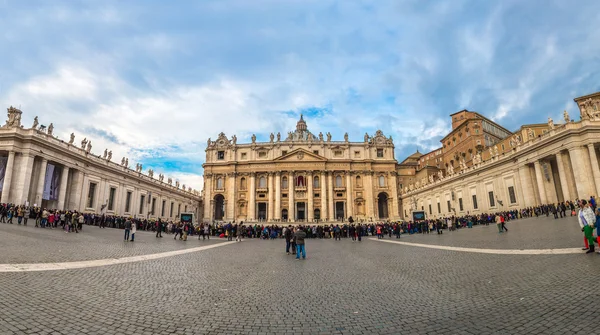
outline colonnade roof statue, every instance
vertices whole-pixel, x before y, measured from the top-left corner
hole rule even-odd
[[[41,135],[48,141],[57,141],[53,144],[60,145],[65,145],[69,150],[76,151],[89,159],[100,159],[111,167],[114,163],[115,167],[120,166],[126,170],[130,170],[128,158],[123,157],[120,164],[112,162],[112,150],[105,149],[102,156],[96,156],[91,153],[92,147],[91,140],[84,138],[81,142],[81,146],[79,149],[75,144],[75,134],[71,133],[68,143],[57,138],[54,134],[54,124],[50,123],[47,127],[39,122],[38,116],[35,117],[31,128],[26,128],[21,124],[22,110],[11,106],[7,108],[7,119],[4,126],[0,129],[21,129],[24,131],[29,131],[33,130],[35,134]],[[158,179],[158,183],[163,183],[167,186],[179,189],[179,187],[175,187],[170,184],[164,182],[164,176],[161,174]],[[187,188],[183,188],[179,191],[196,194],[200,194],[195,190]],[[154,179],[154,171],[150,168],[146,173],[150,179]],[[138,164],[135,171],[141,175],[143,171],[140,164]]]

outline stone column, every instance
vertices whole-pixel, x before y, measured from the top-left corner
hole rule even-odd
[[[399,211],[398,198],[397,183],[396,174],[397,173],[393,172],[390,175],[390,183],[392,196],[391,194],[392,211],[389,214],[390,219],[394,219],[393,220],[397,219]],[[464,206],[464,198],[463,200],[463,208]]]
[[[324,171],[323,172],[322,170],[320,179],[320,183],[321,191],[320,189],[321,201],[321,221],[325,221],[328,217],[327,202],[327,188],[326,186],[327,182],[326,175]]]
[[[543,172],[541,166],[540,161],[536,160],[534,163],[536,178],[539,193],[540,197],[541,205],[546,204],[547,204],[547,198],[545,189]]]
[[[65,166],[64,165],[61,176],[59,194],[58,205],[58,209],[61,210],[67,209],[65,207],[65,203],[67,188],[67,184],[69,171],[69,167]]]
[[[567,176],[565,171],[563,158],[562,153],[563,152],[559,152],[555,155],[556,157],[557,165],[558,169],[562,192],[565,200],[571,200],[571,196],[569,190],[567,179]]]
[[[235,213],[235,208],[236,204],[235,195],[235,188],[236,172],[231,173],[227,174],[227,186],[226,190],[227,194],[226,218],[231,221],[236,220]]]
[[[313,221],[314,217],[314,209],[313,198],[314,194],[313,187],[313,179],[312,172],[308,171],[306,176],[307,176],[307,199],[308,204],[307,207],[307,219],[310,224]]]
[[[10,201],[10,191],[13,173],[14,163],[15,151],[10,151],[8,155],[7,164],[5,172],[4,180],[2,188],[2,193],[0,202],[2,203],[17,202],[15,201]]]
[[[334,195],[333,184],[333,172],[329,170],[328,175],[328,194],[329,208],[328,213],[329,211],[329,215],[328,217],[329,221],[334,221],[338,218],[335,217],[334,198],[333,193]]]
[[[277,171],[275,175],[275,208],[274,219],[277,220],[281,220],[281,172]]]
[[[587,145],[589,153],[591,165],[591,168],[595,185],[595,192],[596,197],[600,197],[600,169],[594,145],[593,143]]]
[[[41,207],[42,205],[42,199],[46,172],[48,160],[44,158],[42,158],[41,164],[40,166],[38,182],[36,190],[36,195],[34,201],[37,205]]]
[[[212,222],[214,212],[212,212],[211,208],[211,204],[213,197],[212,191],[214,186],[213,181],[213,174],[205,174],[204,193],[204,219],[209,222]],[[173,216],[175,216],[175,209],[173,209]],[[175,205],[173,202],[173,208]],[[137,213],[137,208],[135,210]]]
[[[536,205],[535,196],[533,193],[533,186],[531,180],[530,169],[528,165],[524,165],[519,168],[519,175],[520,181],[523,197],[522,204],[526,207],[531,207]]]
[[[269,173],[268,176],[268,212],[267,221],[273,221],[274,217],[274,192],[273,173]]]
[[[575,183],[577,193],[576,197],[580,199],[589,199],[590,195],[592,195],[590,184],[590,177],[592,174],[587,171],[586,164],[584,158],[584,150],[580,147],[569,148],[569,152]]]
[[[295,220],[295,204],[294,200],[295,190],[295,186],[294,173],[293,171],[289,173],[288,180],[288,187],[289,191],[288,196],[289,201],[288,210],[288,218],[290,222],[294,222]]]
[[[375,217],[374,207],[375,199],[373,193],[373,173],[372,171],[368,171],[365,176],[364,180],[364,184],[366,192],[366,216],[369,221],[370,219]]]
[[[247,220],[255,220],[256,214],[256,208],[255,197],[256,193],[255,184],[255,179],[256,175],[253,171],[250,175],[250,184],[248,200],[248,211]]]
[[[346,214],[347,218],[354,215],[353,212],[354,205],[353,202],[353,191],[351,174],[348,170],[348,172],[346,172],[346,198],[347,204],[346,209],[347,207]]]

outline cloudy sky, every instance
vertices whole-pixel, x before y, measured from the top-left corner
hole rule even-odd
[[[440,139],[451,129],[448,115],[464,108],[482,113],[514,131],[523,123],[545,122],[548,116],[561,120],[562,110],[577,113],[572,98],[600,91],[600,2],[596,0],[565,1],[540,0],[464,1],[241,0],[205,1],[36,1],[0,0],[0,106],[21,106],[26,127],[37,114],[41,124],[54,123],[56,135],[66,140],[75,131],[77,144],[84,136],[92,140],[93,152],[100,154],[108,147],[118,161],[125,155],[133,166],[137,162],[201,190],[206,140],[223,132],[230,136],[237,133],[238,142],[247,142],[255,132],[259,140],[268,139],[270,133],[293,131],[300,113],[304,113],[311,132],[330,131],[339,140],[348,131],[351,140],[361,141],[365,132],[374,133],[378,128],[393,136],[399,161],[418,148],[422,152],[438,147]]]

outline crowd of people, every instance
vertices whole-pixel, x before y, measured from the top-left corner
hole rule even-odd
[[[452,231],[482,225],[497,224],[499,234],[508,231],[505,223],[518,219],[553,215],[555,219],[576,216],[584,234],[584,249],[589,253],[595,252],[595,244],[600,242],[600,210],[596,208],[596,199],[592,197],[588,200],[567,201],[558,203],[492,213],[446,217],[413,221],[355,223],[350,216],[347,223],[295,226],[279,224],[244,224],[244,222],[214,223],[201,222],[195,225],[190,222],[169,221],[160,219],[153,220],[131,217],[104,215],[65,210],[52,210],[29,206],[6,204],[0,205],[0,222],[13,224],[16,217],[17,224],[27,225],[29,220],[34,220],[36,227],[54,229],[60,227],[66,233],[79,233],[85,225],[103,228],[110,227],[124,230],[124,240],[134,242],[136,230],[156,232],[156,238],[162,238],[164,234],[173,234],[175,239],[187,241],[189,235],[197,235],[198,239],[207,240],[212,236],[239,241],[245,238],[269,240],[286,239],[286,252],[297,253],[298,233],[304,246],[304,239],[332,239],[338,241],[345,237],[360,242],[364,236],[375,236],[379,239],[393,236],[398,239],[404,234],[428,234],[432,233],[443,234],[444,230]],[[596,228],[596,237],[594,237],[594,228]],[[301,255],[306,250],[301,250]]]

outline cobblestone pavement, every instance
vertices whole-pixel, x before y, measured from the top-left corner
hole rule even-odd
[[[283,241],[244,240],[244,242],[169,258],[110,266],[72,270],[18,273],[0,273],[0,334],[299,334],[596,334],[594,289],[600,270],[600,255],[491,255],[428,249],[366,240],[358,244],[350,241],[307,240],[308,261],[297,261],[285,254]],[[18,260],[24,248],[34,249],[24,253],[43,253],[58,244],[75,260],[84,248],[88,254],[100,255],[107,251],[104,242],[120,248],[110,235],[120,236],[120,231],[88,231],[90,243],[74,242],[68,245],[63,232],[54,239],[37,233],[10,233],[13,240],[37,239],[38,243],[4,245],[9,228],[0,226],[2,259]],[[165,238],[159,241],[150,235],[139,238],[148,242],[128,246],[127,254],[141,247],[154,251],[181,248],[182,243]],[[455,233],[473,235],[462,238],[473,240],[499,234],[488,226]],[[532,220],[522,225],[533,225],[532,232],[540,232],[554,223],[547,220]],[[454,236],[428,236],[437,243],[459,243]],[[582,240],[574,232],[567,232],[575,245],[580,247]],[[511,232],[501,238],[530,241]],[[548,233],[553,238],[544,244],[552,244],[561,239]],[[426,240],[427,236],[405,238]],[[545,235],[537,235],[531,239],[543,239]]]
[[[109,228],[101,229],[95,226],[84,226],[81,233],[65,233],[60,229],[36,228],[32,225],[25,226],[14,224],[0,224],[0,263],[35,263],[58,262],[115,258],[149,254],[195,247],[211,244],[218,243],[218,239],[212,239],[208,241],[198,241],[196,237],[191,237],[186,241],[173,240],[174,235],[163,234],[163,238],[156,238],[155,233],[137,230],[134,243],[124,241],[124,230]]]
[[[429,244],[475,248],[506,249],[541,249],[562,248],[583,247],[583,235],[576,217],[570,217],[554,219],[551,215],[548,219],[544,216],[539,218],[530,218],[510,221],[506,223],[508,233],[499,234],[496,224],[474,226],[472,229],[461,229],[457,231],[450,232],[446,230],[441,236],[436,233],[424,234],[402,235],[402,241]]]

